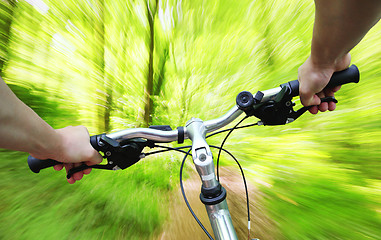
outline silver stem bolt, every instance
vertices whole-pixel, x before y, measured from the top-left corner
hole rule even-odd
[[[199,157],[200,161],[202,161],[202,162],[206,160],[206,154],[202,153],[202,155],[201,153]]]

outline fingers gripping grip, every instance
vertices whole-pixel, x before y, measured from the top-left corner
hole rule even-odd
[[[58,164],[62,164],[62,162],[60,162],[50,159],[43,160],[35,158],[29,155],[28,158],[28,164],[31,171],[35,173],[39,173],[40,171],[41,170],[47,168],[52,167]],[[96,137],[99,135],[95,135],[90,137],[90,142],[94,149],[98,150],[97,139]]]
[[[357,83],[359,82],[360,74],[358,69],[356,65],[351,65],[350,67],[344,70],[339,72],[335,72],[332,76],[326,88],[331,88],[349,83]],[[289,90],[292,97],[298,96],[299,94],[299,80],[295,80],[281,85],[282,86],[286,86]]]

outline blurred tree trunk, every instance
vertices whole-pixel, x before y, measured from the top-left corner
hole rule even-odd
[[[96,62],[97,70],[100,74],[99,79],[100,82],[99,85],[101,88],[99,94],[100,94],[98,108],[98,128],[100,132],[109,132],[111,128],[110,125],[110,119],[112,107],[112,100],[113,92],[111,84],[109,79],[105,70],[105,50],[106,46],[105,31],[105,0],[99,0],[98,3],[99,15],[99,19],[97,19],[97,23],[95,28],[99,41],[95,43],[97,44],[98,52]]]
[[[159,56],[159,60],[158,73],[155,75],[156,77],[153,88],[153,95],[154,95],[156,99],[163,98],[164,98],[162,89],[164,84],[165,78],[165,67],[169,57],[169,45],[166,45],[164,49],[162,54]],[[161,103],[158,101],[154,102],[153,100],[153,105],[152,109],[151,116],[155,116],[155,114],[159,105],[157,104]],[[152,122],[149,123],[152,124]]]
[[[8,53],[9,55],[8,47],[11,29],[12,22],[14,13],[14,9],[15,10],[17,5],[17,1],[15,0],[4,0],[0,2],[0,13],[1,11],[0,18],[0,50],[1,54],[0,59],[0,75],[2,75],[4,65],[9,58]]]
[[[169,56],[169,51],[168,46],[163,50],[163,54],[160,57],[159,63],[159,67],[158,69],[159,71],[157,75],[157,81],[154,87],[154,93],[152,93],[156,96],[159,96],[160,93],[165,79],[165,66]]]
[[[149,26],[149,57],[148,70],[147,81],[145,91],[145,96],[144,119],[144,124],[145,126],[149,126],[152,121],[153,103],[152,97],[153,93],[153,86],[154,76],[153,66],[154,44],[154,34],[155,30],[154,29],[155,17],[157,13],[158,4],[158,0],[155,0],[155,6],[153,7],[150,6],[150,0],[147,0],[147,15]]]
[[[106,102],[106,106],[104,114],[104,122],[105,132],[109,132],[111,130],[110,119],[112,107],[113,93],[112,88],[110,87],[107,88]]]
[[[191,72],[187,70],[183,72],[185,72],[185,78],[184,85],[182,91],[183,92],[181,100],[181,113],[178,124],[180,126],[184,123],[188,113],[189,107],[190,102],[191,104],[191,98],[192,100],[193,93],[187,93],[189,92],[188,88],[189,84],[189,80],[191,76]],[[184,46],[185,52],[187,52],[188,46],[186,42],[183,42]],[[190,55],[190,59],[194,56]]]
[[[266,63],[266,64],[272,68],[274,67],[274,59],[275,47],[273,43],[274,39],[273,35],[272,34],[273,30],[271,12],[273,11],[265,1],[260,1],[262,12],[261,11],[262,16],[261,17],[262,21],[266,22],[265,28],[262,32],[264,41],[263,40],[264,46],[263,50],[266,54],[264,55],[268,56]]]

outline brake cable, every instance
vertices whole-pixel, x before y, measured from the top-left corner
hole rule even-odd
[[[257,123],[240,126],[237,126],[249,117],[247,116],[242,119],[232,128],[227,129],[216,132],[205,137],[207,138],[213,136],[217,134],[229,131],[220,146],[208,145],[213,148],[219,149],[217,161],[217,179],[219,182],[219,161],[220,155],[222,150],[232,157],[237,164],[241,172],[243,179],[245,190],[247,207],[248,223],[248,239],[250,239],[250,205],[248,192],[246,179],[243,171],[242,167],[239,162],[234,156],[234,155],[227,150],[223,148],[223,146],[227,139],[234,130],[253,126],[258,125]],[[189,152],[191,151],[191,145],[186,146],[176,147],[176,148],[155,144],[154,143],[154,147],[165,148],[162,150],[153,151],[148,153],[143,153],[143,157],[154,154],[161,153],[174,150],[185,154],[180,169],[180,186],[183,198],[190,212],[196,221],[210,239],[213,239],[209,232],[206,229],[196,215],[192,209],[187,199],[183,185],[182,176],[183,169],[185,161],[187,157],[193,155]],[[190,149],[187,151],[181,150],[188,148]]]
[[[160,145],[155,144],[154,147],[165,148],[164,150],[159,150],[146,153],[141,153],[145,156],[142,157],[145,157],[151,155],[165,152],[170,151],[177,151],[182,153],[187,154],[187,152],[180,149],[188,148],[192,147],[190,145],[179,147],[174,148],[166,146]],[[193,155],[189,153],[188,155],[192,156]]]

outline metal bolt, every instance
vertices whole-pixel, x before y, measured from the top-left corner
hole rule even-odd
[[[109,161],[109,164],[112,165],[113,163],[113,161]]]
[[[247,103],[248,101],[248,97],[245,95],[243,95],[241,99],[243,103]]]
[[[287,101],[286,104],[287,107],[291,106],[291,102],[289,101]]]
[[[103,142],[98,142],[98,145],[102,147],[105,145]]]
[[[199,157],[200,161],[202,161],[202,162],[206,160],[206,156],[203,152],[202,155],[201,153]]]
[[[109,151],[108,150],[105,154],[107,155],[105,156],[109,156],[107,157],[111,156],[111,152]]]

